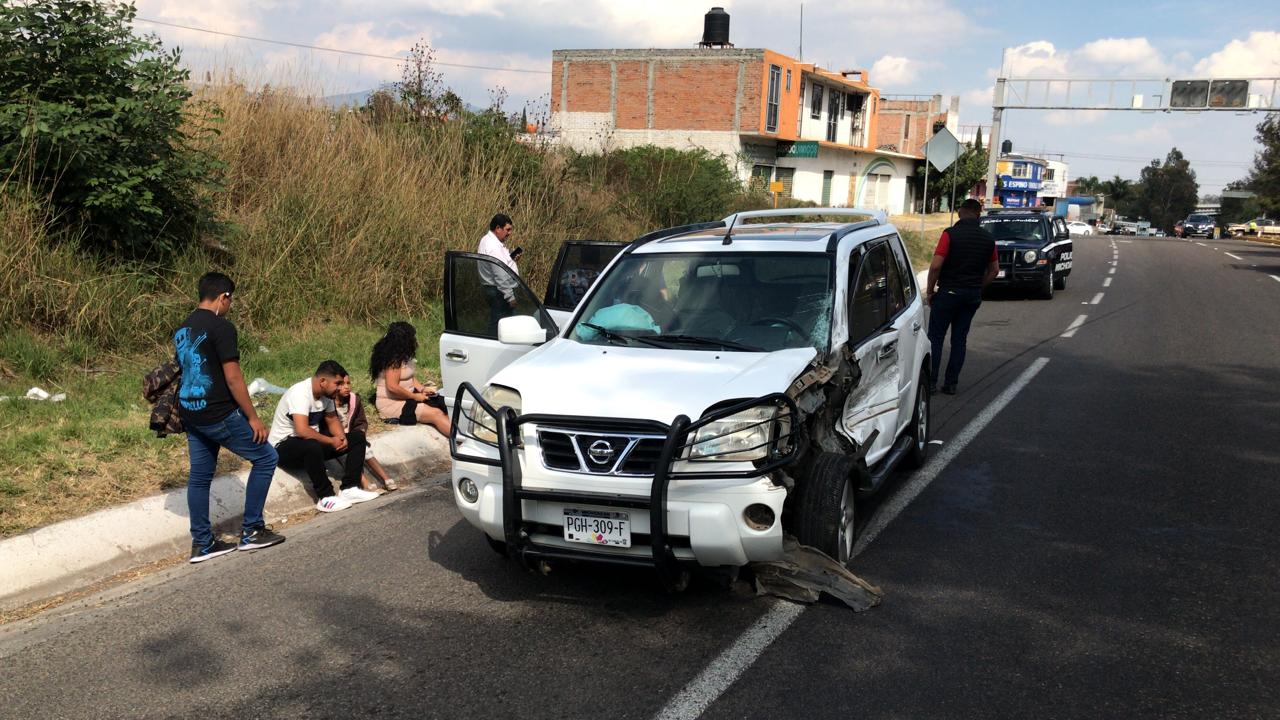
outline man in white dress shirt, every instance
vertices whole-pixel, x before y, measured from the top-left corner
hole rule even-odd
[[[510,274],[490,263],[484,262],[478,263],[479,275],[490,306],[490,318],[487,334],[496,336],[498,321],[502,318],[512,315],[517,303],[516,293],[518,270],[515,259],[504,244],[513,232],[513,223],[507,215],[500,213],[491,218],[488,232],[480,240],[477,253],[483,255],[490,256],[510,270]]]

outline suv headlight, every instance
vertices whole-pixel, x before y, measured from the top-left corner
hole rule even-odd
[[[497,444],[497,420],[477,403],[472,405],[471,414],[464,419],[466,433],[483,442]],[[521,411],[521,396],[517,391],[503,386],[495,385],[489,385],[481,395],[482,399],[496,410],[506,406],[513,408],[518,415]]]
[[[762,406],[747,410],[708,424],[697,431],[689,451],[688,459],[695,460],[728,462],[733,461],[752,461],[766,458],[769,454],[774,420],[777,415],[777,408]]]
[[[1035,250],[1028,250],[1023,254],[1023,259],[1025,263],[1030,264],[1035,263],[1038,257],[1038,252]]]

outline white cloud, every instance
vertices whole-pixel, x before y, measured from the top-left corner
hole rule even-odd
[[[1095,124],[1103,119],[1106,115],[1105,111],[1089,110],[1059,111],[1048,112],[1044,117],[1043,122],[1049,125],[1057,127],[1065,127]]]
[[[1106,38],[1087,43],[1070,56],[1070,60],[1083,66],[1109,70],[1119,73],[1130,73],[1140,75],[1160,75],[1170,72],[1172,68],[1164,59],[1159,51],[1144,37],[1133,38]]]
[[[983,117],[978,111],[985,110],[990,110],[993,102],[994,89],[992,85],[982,89],[975,89],[961,92],[961,112],[963,116],[975,113],[969,117]]]
[[[1212,77],[1251,77],[1280,75],[1280,32],[1262,31],[1254,31],[1244,40],[1236,39],[1231,41],[1222,49],[1201,60],[1195,67],[1195,74]]]
[[[1110,135],[1107,138],[1110,142],[1127,147],[1138,146],[1166,146],[1174,143],[1174,136],[1167,124],[1156,124],[1130,132]]]
[[[919,77],[921,64],[905,57],[890,55],[884,55],[873,64],[870,71],[870,80],[877,87],[883,88],[911,83]]]
[[[1130,38],[1106,38],[1092,41],[1076,49],[1059,49],[1051,41],[1039,40],[1009,48],[1004,56],[1006,77],[1058,77],[1104,75],[1116,76],[1126,74],[1148,76],[1161,75],[1171,71],[1172,67],[1146,37]],[[988,74],[995,78],[995,70]]]

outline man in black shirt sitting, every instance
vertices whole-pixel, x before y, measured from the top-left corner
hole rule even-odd
[[[995,279],[998,272],[997,252],[994,239],[978,222],[982,207],[978,201],[971,198],[960,204],[957,223],[942,233],[928,272],[926,287],[926,301],[931,307],[928,334],[932,347],[932,365],[930,377],[930,392],[934,392],[941,367],[943,346],[949,328],[951,332],[951,348],[941,392],[955,395],[959,376],[965,359],[967,338],[972,321],[981,303],[982,290]]]

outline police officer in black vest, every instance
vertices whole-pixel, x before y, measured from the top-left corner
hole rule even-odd
[[[934,393],[941,366],[943,345],[949,327],[951,331],[951,348],[941,392],[955,395],[959,375],[965,359],[967,336],[973,319],[981,303],[982,289],[995,279],[998,272],[998,263],[994,238],[977,222],[983,206],[975,199],[967,199],[959,206],[957,223],[942,233],[928,272],[926,299],[931,308],[928,332],[932,347],[932,364],[929,390]]]

